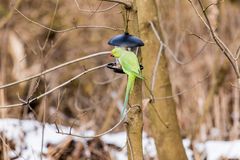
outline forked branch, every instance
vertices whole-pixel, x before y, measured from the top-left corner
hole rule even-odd
[[[209,7],[216,4],[211,4],[205,8],[204,7],[201,0],[197,0],[200,6],[202,12],[204,16],[204,18],[202,17],[195,6],[191,0],[188,0],[191,5],[196,13],[199,17],[201,20],[205,25],[209,31],[213,39],[219,48],[226,57],[230,63],[233,68],[236,75],[239,80],[240,78],[240,73],[239,68],[237,63],[237,59],[235,58],[233,54],[230,50],[225,44],[218,36],[213,29],[213,28],[208,17],[206,12]],[[205,17],[206,21],[204,19]]]

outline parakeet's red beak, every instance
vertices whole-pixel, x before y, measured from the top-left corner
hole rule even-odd
[[[111,54],[109,54],[109,57],[115,57]]]

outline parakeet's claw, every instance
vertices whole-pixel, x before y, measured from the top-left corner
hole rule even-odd
[[[120,66],[115,62],[111,62],[113,63],[109,63],[107,66],[107,68],[111,69],[116,73],[118,73],[125,74],[122,69],[121,66]],[[140,64],[140,70],[143,70],[144,69],[143,65]]]
[[[114,62],[110,63],[107,65],[107,68],[111,69],[116,73],[125,74],[122,69],[120,65],[118,65]]]

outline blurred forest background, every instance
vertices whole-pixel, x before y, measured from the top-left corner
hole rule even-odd
[[[188,138],[194,141],[203,142],[207,140],[235,140],[240,138],[240,95],[236,77],[230,64],[213,41],[208,31],[187,0],[156,0],[160,24],[165,40],[168,66],[173,93],[173,97],[161,97],[164,98],[174,98],[177,105],[177,112],[182,138]],[[121,5],[97,0],[59,0],[17,0],[13,1],[7,0],[0,0],[0,85],[20,80],[28,76],[36,74],[47,69],[68,61],[94,53],[105,51],[110,51],[113,47],[107,44],[108,40],[115,35],[123,32],[124,24],[121,12]],[[87,74],[59,89],[47,96],[23,107],[15,107],[1,110],[1,118],[35,119],[41,122],[54,123],[66,126],[79,127],[83,130],[90,129],[100,133],[110,128],[118,123],[125,92],[126,76],[114,73],[105,67],[96,71]],[[92,67],[114,61],[107,55],[103,55],[64,67],[39,78],[0,90],[1,106],[19,103],[21,98],[26,101],[43,93],[66,81],[76,75]],[[210,8],[208,14],[211,21],[219,36],[232,52],[236,53],[240,44],[240,0],[220,0],[218,4]],[[144,113],[144,131],[151,135],[148,123],[148,116]],[[215,3],[217,0],[203,0],[207,4]],[[114,132],[125,130],[123,126],[119,126]],[[100,27],[102,26],[112,27],[111,29]],[[55,29],[51,31],[45,27]],[[96,28],[87,26],[100,26]],[[77,26],[86,26],[82,28]],[[65,31],[70,28],[74,29]]]

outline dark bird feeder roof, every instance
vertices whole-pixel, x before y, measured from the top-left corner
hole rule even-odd
[[[135,36],[128,34],[130,33],[124,32],[126,33],[115,36],[108,41],[108,44],[113,46],[126,47],[132,48],[137,47],[144,46],[144,45],[143,41],[139,38]]]

